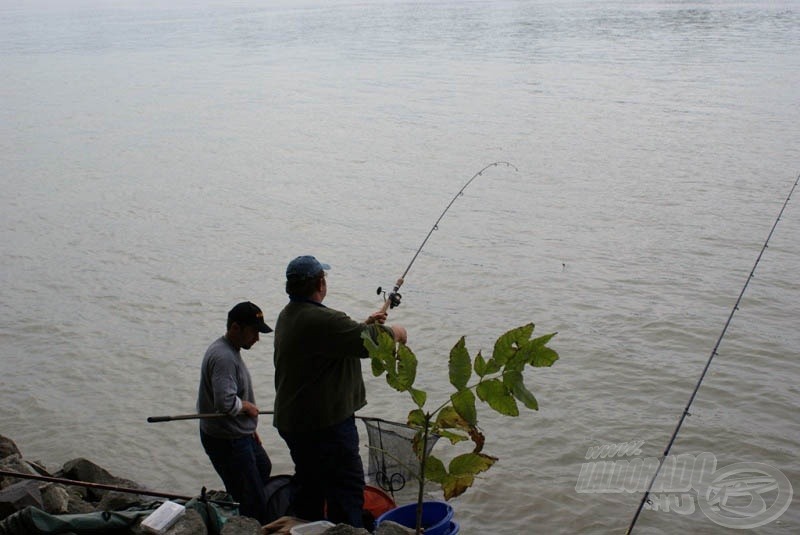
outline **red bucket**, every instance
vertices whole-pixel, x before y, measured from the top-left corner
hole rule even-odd
[[[376,519],[389,510],[396,508],[396,505],[392,497],[379,488],[370,485],[366,485],[364,491],[364,505],[363,509],[368,512]]]

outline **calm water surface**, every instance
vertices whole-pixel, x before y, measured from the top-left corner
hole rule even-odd
[[[419,383],[436,400],[447,396],[447,354],[462,334],[471,352],[489,352],[497,335],[532,320],[540,333],[559,332],[551,344],[563,358],[527,379],[542,409],[512,420],[481,411],[487,451],[501,460],[454,504],[463,533],[624,533],[642,493],[577,493],[576,486],[589,447],[642,440],[642,458],[661,455],[800,168],[800,1],[688,1],[254,2],[25,2],[0,1],[0,8],[0,173],[1,211],[0,434],[13,437],[25,454],[54,467],[82,455],[162,492],[194,493],[221,485],[199,445],[195,422],[146,424],[147,415],[193,413],[200,358],[211,340],[223,333],[226,310],[241,299],[255,300],[273,321],[285,301],[282,282],[287,261],[308,252],[333,265],[327,303],[362,319],[382,304],[374,288],[393,284],[448,201],[475,172],[495,160],[511,161],[519,169],[493,167],[471,185],[434,233],[406,279],[403,305],[390,315],[410,330],[410,345],[420,358]],[[672,450],[674,454],[713,453],[720,468],[738,462],[763,462],[781,471],[800,492],[800,304],[800,214],[796,194],[783,215]],[[697,508],[692,514],[645,510],[637,526],[639,533],[728,533]],[[363,414],[402,421],[412,404],[366,372],[369,403]],[[262,409],[273,403],[270,335],[247,353]],[[797,533],[800,522],[797,497],[779,519],[754,530],[759,533]],[[279,474],[292,470],[283,443],[265,420],[261,429]]]

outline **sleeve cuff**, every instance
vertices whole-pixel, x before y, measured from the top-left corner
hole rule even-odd
[[[235,416],[241,413],[243,405],[242,400],[237,396],[235,399],[235,403],[233,408],[232,409],[229,414],[233,416]]]

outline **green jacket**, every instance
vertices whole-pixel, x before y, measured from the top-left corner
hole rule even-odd
[[[374,339],[381,328],[391,333],[391,328],[357,322],[345,314],[308,300],[292,299],[281,312],[277,320],[274,334],[275,396],[273,424],[281,432],[299,432],[319,430],[340,422],[367,404],[360,359],[369,357],[360,334],[366,329]]]

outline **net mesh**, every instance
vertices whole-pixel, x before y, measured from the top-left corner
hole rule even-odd
[[[367,430],[369,445],[368,477],[384,490],[391,492],[397,492],[404,488],[407,482],[415,481],[419,472],[419,462],[413,449],[413,439],[417,430],[405,424],[374,418],[362,418]],[[438,435],[431,435],[427,443],[427,453],[430,453],[438,439]]]

